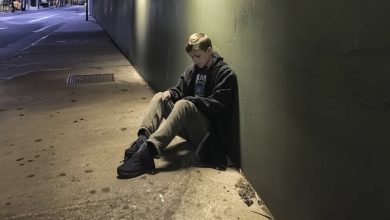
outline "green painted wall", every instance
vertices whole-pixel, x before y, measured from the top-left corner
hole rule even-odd
[[[184,51],[186,37],[193,32],[205,32],[213,39],[214,47],[236,71],[239,90],[239,115],[241,156],[243,172],[264,200],[277,219],[386,219],[385,208],[389,206],[389,191],[390,103],[390,27],[389,2],[384,0],[372,1],[352,0],[300,0],[296,1],[282,0],[159,0],[101,0],[93,5],[93,14],[132,63],[155,90],[162,90],[175,84],[179,75],[190,62]]]

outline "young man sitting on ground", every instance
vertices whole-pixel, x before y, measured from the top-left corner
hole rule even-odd
[[[196,33],[189,36],[185,50],[193,60],[193,65],[189,66],[180,77],[177,85],[163,92],[158,92],[152,99],[138,131],[138,137],[125,152],[124,161],[117,169],[118,178],[132,178],[147,173],[153,173],[155,169],[154,158],[159,158],[164,150],[176,135],[181,136],[192,144],[196,149],[197,165],[211,167],[222,170],[226,169],[226,147],[224,143],[224,129],[230,129],[225,127],[223,122],[230,119],[226,117],[231,109],[235,87],[235,74],[227,64],[223,62],[223,58],[213,51],[211,39],[203,33]],[[164,118],[166,122],[161,124]]]

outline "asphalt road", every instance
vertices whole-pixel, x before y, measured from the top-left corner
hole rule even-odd
[[[38,63],[24,58],[23,62],[14,62],[15,59],[19,59],[27,53],[29,49],[35,45],[39,44],[43,41],[48,38],[54,33],[72,23],[83,21],[85,20],[85,8],[82,6],[73,6],[71,7],[52,8],[44,10],[36,11],[13,13],[0,14],[0,79],[8,79],[18,75],[22,72],[24,74],[35,68],[34,64]],[[49,59],[41,58],[39,63],[49,62]],[[26,68],[20,72],[20,67],[24,67]],[[16,72],[15,67],[19,67]]]

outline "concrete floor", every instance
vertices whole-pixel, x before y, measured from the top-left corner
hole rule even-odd
[[[21,54],[17,58],[1,64],[9,65],[8,72],[27,74],[8,80],[0,80],[0,202],[0,219],[269,219],[265,206],[256,202],[248,207],[241,198],[235,185],[242,177],[236,169],[230,168],[225,171],[192,167],[192,152],[186,142],[178,138],[170,145],[162,159],[155,160],[159,173],[152,175],[143,175],[133,179],[123,180],[116,179],[116,168],[122,159],[124,150],[135,137],[138,126],[154,92],[148,86],[133,67],[119,51],[92,18],[90,22],[69,24]],[[114,73],[115,82],[78,85],[65,85],[68,74],[100,74],[103,73]],[[33,61],[50,59],[45,63]]]

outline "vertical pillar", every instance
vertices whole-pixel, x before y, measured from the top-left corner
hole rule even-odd
[[[86,0],[86,21],[88,21],[88,0]]]

